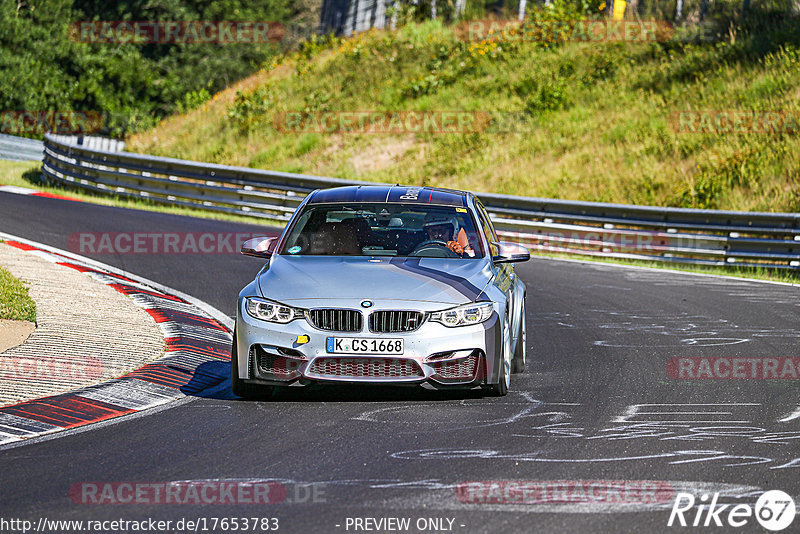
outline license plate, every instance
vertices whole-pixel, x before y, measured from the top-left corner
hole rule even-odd
[[[403,354],[404,350],[404,340],[401,338],[361,338],[339,337],[327,337],[327,353],[366,354]]]

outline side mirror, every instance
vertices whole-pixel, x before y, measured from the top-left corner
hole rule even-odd
[[[530,258],[530,254],[527,248],[518,244],[506,242],[500,242],[495,244],[499,252],[491,258],[494,264],[506,263],[511,263],[528,261]]]
[[[258,237],[245,241],[241,248],[241,254],[265,259],[271,257],[278,242],[278,237]]]

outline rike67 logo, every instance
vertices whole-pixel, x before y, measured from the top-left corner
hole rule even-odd
[[[715,493],[709,502],[710,495],[706,493],[700,496],[700,503],[693,512],[697,501],[693,494],[681,492],[677,493],[668,521],[667,526],[679,525],[683,527],[690,526],[714,526],[721,527],[726,525],[732,527],[740,527],[748,524],[754,517],[763,528],[772,531],[782,531],[792,524],[796,513],[795,502],[791,496],[781,490],[771,490],[762,494],[756,502],[754,507],[749,504],[718,504],[719,493]]]

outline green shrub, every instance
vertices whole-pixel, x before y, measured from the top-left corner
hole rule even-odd
[[[170,20],[262,20],[287,21],[298,10],[290,0],[276,0],[265,3],[230,0],[203,2],[192,0],[171,0],[167,2],[143,2],[128,0],[113,2],[95,2],[67,0],[28,1],[0,1],[0,106],[0,110],[68,110],[97,112],[105,116],[104,127],[97,133],[118,136],[149,128],[171,113],[188,111],[237,80],[252,73],[280,51],[276,43],[246,44],[176,43],[172,44],[102,43],[79,42],[69,28],[75,21]]]
[[[211,99],[211,94],[204,88],[197,91],[191,91],[186,93],[181,101],[177,102],[176,109],[178,113],[184,113],[197,108],[206,102]]]
[[[240,91],[236,93],[233,106],[228,110],[228,117],[243,133],[247,132],[257,123],[266,118],[268,112],[273,109],[275,101],[271,86],[266,85],[260,87],[253,91],[248,93],[244,93]]]
[[[535,116],[540,114],[541,112],[562,109],[568,106],[570,101],[566,84],[563,81],[554,79],[548,79],[548,80],[538,83],[536,88],[529,94],[525,100],[525,111],[531,115]]]

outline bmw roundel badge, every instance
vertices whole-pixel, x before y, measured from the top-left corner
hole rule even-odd
[[[373,306],[373,302],[370,300],[365,300],[361,302],[361,306],[364,308],[369,308]]]

